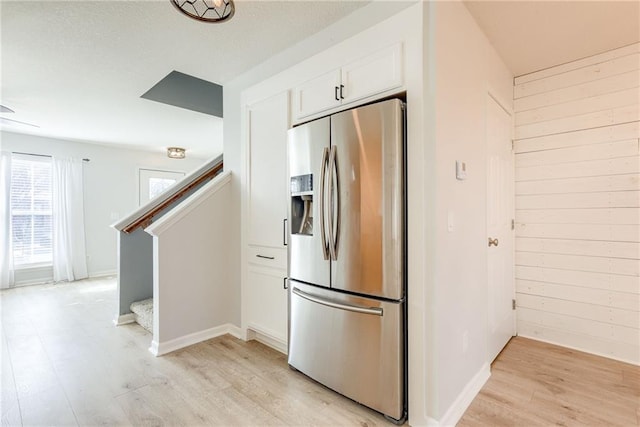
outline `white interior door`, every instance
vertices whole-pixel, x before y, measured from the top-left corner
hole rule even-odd
[[[185,176],[185,172],[181,172],[147,169],[140,168],[139,171],[139,206],[143,205],[166,190],[166,189],[180,180]]]
[[[514,164],[512,146],[512,119],[510,114],[489,95],[487,101],[486,129],[487,151],[487,211],[488,289],[488,316],[489,336],[488,341],[489,360],[492,361],[515,333],[515,311],[511,306],[515,294],[514,273],[514,232],[511,227],[514,216]]]

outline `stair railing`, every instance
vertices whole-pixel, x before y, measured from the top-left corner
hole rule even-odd
[[[185,177],[162,194],[139,208],[123,219],[111,226],[117,230],[129,234],[141,227],[145,228],[149,226],[157,215],[175,202],[191,192],[195,188],[212,179],[220,173],[223,169],[223,157],[220,155],[205,164]]]

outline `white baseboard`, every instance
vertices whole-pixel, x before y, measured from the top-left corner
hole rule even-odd
[[[261,333],[256,331],[254,337],[255,340],[272,348],[286,355],[288,352],[287,344],[281,340],[272,337]]]
[[[126,314],[120,315],[116,317],[113,321],[114,325],[118,326],[126,324],[134,323],[135,321],[135,314],[133,313],[128,313]]]
[[[410,413],[410,415],[405,424],[414,427],[439,427],[440,423],[435,419],[432,418],[425,415],[421,418],[415,415],[415,410],[413,413],[414,414],[413,418]]]
[[[284,354],[288,354],[288,347],[286,341],[281,339],[270,333],[258,327],[256,327],[250,324],[247,327],[244,340],[245,339],[246,341],[255,340],[272,348]]]
[[[213,338],[227,334],[229,334],[237,338],[241,339],[241,329],[232,324],[225,324],[205,330],[193,333],[164,342],[159,342],[154,338],[149,349],[150,352],[156,356],[161,356],[182,348]]]
[[[112,276],[117,276],[117,270],[107,270],[103,271],[92,272],[89,274],[89,278],[93,279],[94,278],[102,278]]]
[[[464,413],[491,375],[489,363],[485,363],[481,368],[467,384],[463,390],[439,421],[439,426],[444,427],[455,426],[462,417]]]

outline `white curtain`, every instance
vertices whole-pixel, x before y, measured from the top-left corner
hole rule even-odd
[[[53,156],[52,169],[53,254],[53,273],[55,282],[79,280],[88,276],[86,262],[84,216],[83,189],[83,168],[81,159],[57,158]]]
[[[2,151],[0,154],[0,288],[7,288],[14,285],[14,276],[13,257],[11,254],[11,227],[10,204],[11,166],[11,153]]]

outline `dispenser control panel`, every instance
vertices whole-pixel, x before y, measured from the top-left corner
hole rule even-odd
[[[291,177],[290,188],[292,194],[294,195],[311,194],[313,191],[313,174],[307,174],[305,175],[300,175]]]

